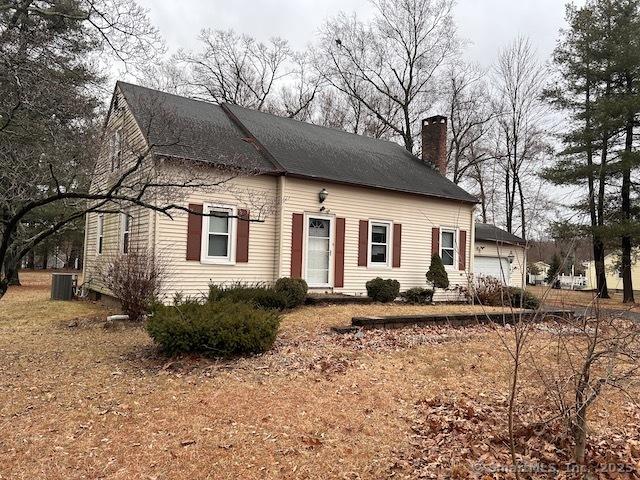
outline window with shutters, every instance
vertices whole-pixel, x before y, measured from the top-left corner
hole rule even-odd
[[[391,229],[392,223],[385,221],[377,221],[371,220],[369,223],[369,243],[368,247],[369,257],[369,267],[390,267],[391,263]]]
[[[235,263],[235,245],[236,241],[237,209],[232,206],[225,205],[205,204],[202,212],[207,216],[203,216],[202,263],[223,263],[230,264]]]
[[[440,228],[440,256],[445,267],[448,268],[455,268],[456,254],[456,230],[452,229]]]
[[[104,214],[99,214],[97,222],[97,238],[96,242],[97,252],[99,255],[103,253],[104,239]]]

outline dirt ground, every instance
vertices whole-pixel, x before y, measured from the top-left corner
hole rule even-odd
[[[443,407],[433,406],[437,399],[505,400],[510,370],[507,354],[500,346],[500,333],[487,327],[408,329],[393,331],[369,331],[357,336],[331,334],[329,325],[348,324],[351,316],[368,314],[417,313],[427,308],[444,312],[460,310],[461,306],[423,307],[376,305],[309,306],[286,314],[275,349],[265,355],[244,359],[222,361],[192,357],[168,359],[158,353],[143,328],[132,326],[104,329],[105,308],[90,302],[50,302],[48,276],[42,273],[22,274],[24,286],[11,289],[0,305],[0,478],[137,479],[390,478],[417,478],[419,469],[432,473],[441,470],[417,461],[426,458],[419,446],[438,437],[422,433],[425,415],[443,414]],[[633,420],[628,401],[617,399],[614,407],[596,420],[595,431],[627,425]],[[449,457],[448,433],[438,445],[429,446],[429,455]],[[449,472],[440,478],[474,478]],[[479,417],[468,421],[476,425]]]

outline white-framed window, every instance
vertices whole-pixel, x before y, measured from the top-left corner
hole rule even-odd
[[[203,235],[202,239],[201,260],[204,263],[235,263],[235,241],[237,218],[237,211],[236,207],[226,205],[204,204],[202,212],[207,215],[203,217]]]
[[[446,268],[455,268],[456,257],[457,231],[454,229],[441,228],[440,233],[440,256],[445,267]]]
[[[104,214],[99,214],[97,221],[97,237],[96,244],[97,252],[99,255],[103,253],[104,241]]]
[[[121,236],[122,254],[129,254],[132,222],[133,218],[128,212],[122,212],[121,215]]]
[[[391,227],[392,223],[387,221],[383,221],[369,220],[369,243],[368,247],[369,257],[369,266],[376,267],[389,267],[391,260]]]
[[[122,147],[122,129],[116,129],[110,139],[110,151],[111,171],[113,172],[119,170],[121,165]]]

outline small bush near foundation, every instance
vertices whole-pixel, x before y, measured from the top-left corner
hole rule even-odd
[[[386,303],[394,301],[399,296],[400,284],[397,280],[389,279],[383,279],[378,277],[371,280],[366,283],[367,295],[375,301]]]
[[[419,287],[415,287],[408,290],[404,292],[400,293],[400,297],[407,303],[412,304],[428,304],[432,302],[433,298],[433,290]]]
[[[508,287],[508,293],[511,304],[514,308],[521,308],[530,309],[534,310],[540,308],[540,301],[535,295],[528,291],[515,287]]]
[[[282,294],[286,298],[287,304],[287,308],[294,308],[303,304],[306,298],[308,287],[307,283],[304,279],[287,277],[284,277],[277,280],[274,286],[274,290]]]
[[[426,278],[429,283],[435,288],[447,289],[449,286],[449,282],[448,275],[445,268],[440,256],[438,254],[434,254],[432,257],[429,269],[426,274]]]
[[[209,291],[208,302],[226,301],[236,303],[245,303],[262,309],[271,310],[284,310],[287,306],[287,299],[286,295],[271,288],[263,286],[246,286],[238,284],[226,287],[214,285],[210,285]]]
[[[100,280],[113,296],[119,300],[123,311],[128,316],[130,321],[142,321],[150,310],[160,294],[162,284],[166,277],[166,269],[163,260],[150,250],[143,249],[133,250],[126,254],[119,254],[99,264],[97,275]]]
[[[536,309],[540,307],[540,301],[536,296],[529,292],[520,288],[504,286],[501,281],[496,278],[489,276],[484,276],[477,279],[474,294],[475,300],[482,305],[491,306],[510,306],[515,308]]]
[[[201,353],[223,357],[261,353],[271,348],[276,338],[281,318],[277,312],[260,309],[245,303],[234,303],[226,302],[207,302],[202,304],[191,302],[176,306],[157,306],[147,324],[147,331],[164,352],[170,355],[182,353]]]

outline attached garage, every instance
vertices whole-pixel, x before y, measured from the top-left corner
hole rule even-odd
[[[525,284],[526,274],[526,241],[493,225],[478,223],[475,226],[475,242],[473,271],[476,278],[484,276],[496,278],[506,285],[522,288]]]
[[[481,256],[477,256],[475,259],[475,276],[478,277],[482,276],[498,278],[503,284],[508,285],[510,284],[511,270],[511,265],[509,262],[508,258],[501,257]]]

